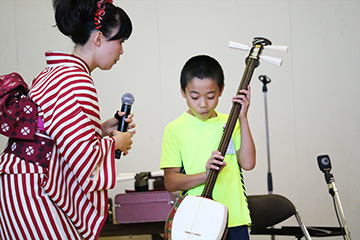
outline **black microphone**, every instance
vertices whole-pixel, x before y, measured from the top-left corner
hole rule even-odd
[[[334,182],[334,178],[332,174],[330,172],[332,168],[330,159],[328,155],[319,155],[317,158],[319,168],[324,174],[325,180],[328,185]],[[330,187],[329,193],[333,196],[334,193]]]
[[[116,112],[114,116],[119,122],[117,130],[121,132],[126,132],[128,127],[128,123],[124,120],[127,118],[131,111],[132,104],[133,104],[135,100],[133,95],[130,93],[125,93],[122,97],[122,103],[121,112],[125,112],[125,113],[121,118],[118,114],[119,111]],[[115,157],[116,159],[120,159],[121,155],[121,151],[118,149],[116,150],[115,151]]]
[[[323,173],[328,172],[330,172],[331,168],[332,168],[331,165],[330,159],[328,155],[319,155],[317,158],[318,163],[319,167],[319,168]]]

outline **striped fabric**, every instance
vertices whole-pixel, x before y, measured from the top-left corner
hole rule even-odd
[[[97,239],[106,218],[108,210],[107,203],[107,189],[114,188],[116,179],[114,153],[114,140],[110,138],[102,138],[100,114],[98,104],[97,94],[87,66],[82,60],[74,56],[59,52],[47,52],[46,56],[48,67],[35,78],[29,96],[41,109],[40,115],[43,119],[46,132],[55,142],[48,169],[27,162],[11,154],[3,153],[0,157],[0,239]]]

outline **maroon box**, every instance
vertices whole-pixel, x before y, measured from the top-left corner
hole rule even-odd
[[[147,192],[133,192],[129,193],[119,194],[115,196],[115,211],[116,221],[119,223],[130,223],[149,222],[153,222],[166,221],[168,215],[174,204],[179,196],[179,193],[172,193],[165,191],[151,191]]]

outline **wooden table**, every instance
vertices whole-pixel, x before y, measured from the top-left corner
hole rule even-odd
[[[104,224],[103,228],[100,234],[100,237],[115,236],[120,236],[141,235],[150,235],[152,236],[152,240],[163,240],[163,237],[159,234],[163,234],[164,232],[165,221],[161,222],[150,222],[138,223],[116,224]]]
[[[162,234],[164,233],[164,228],[165,222],[146,222],[142,223],[115,224],[105,224],[100,234],[100,237],[115,236],[147,235],[151,235],[153,240],[163,240]],[[300,227],[283,226],[279,228],[267,228],[262,230],[252,231],[249,233],[252,235],[272,235],[293,236],[298,239],[302,239],[303,234]],[[342,236],[343,234],[342,229],[338,227],[326,227],[323,226],[319,227],[307,227],[307,228],[311,237],[325,237]]]

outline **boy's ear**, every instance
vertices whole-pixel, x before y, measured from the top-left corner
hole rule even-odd
[[[183,97],[186,98],[185,92],[184,91],[180,85],[180,90]]]
[[[220,89],[219,97],[222,95],[225,85],[224,83],[221,90]]]

